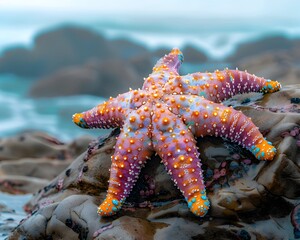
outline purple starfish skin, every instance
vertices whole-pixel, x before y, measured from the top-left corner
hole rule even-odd
[[[222,106],[221,102],[239,93],[254,92],[271,93],[279,90],[281,86],[278,82],[264,79],[242,71],[234,70],[215,71],[214,73],[195,73],[183,76],[178,75],[178,70],[183,60],[183,56],[179,49],[173,49],[171,53],[160,59],[154,67],[152,73],[145,80],[142,90],[131,90],[107,101],[86,112],[74,114],[73,121],[82,128],[111,128],[120,127],[121,131],[116,144],[111,166],[108,193],[106,198],[98,209],[98,213],[103,216],[113,215],[120,209],[124,201],[129,194],[138,178],[141,169],[154,152],[160,156],[168,172],[188,202],[188,206],[195,215],[203,216],[207,213],[210,204],[207,198],[199,154],[197,150],[195,137],[203,137],[207,135],[224,137],[243,146],[252,152],[260,160],[273,160],[276,150],[271,143],[266,141],[258,129],[248,117],[230,107]]]

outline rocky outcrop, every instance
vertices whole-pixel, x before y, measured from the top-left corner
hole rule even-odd
[[[246,68],[248,72],[253,73],[258,76],[263,76],[266,78],[275,79],[286,85],[300,83],[300,60],[300,42],[298,38],[294,40],[280,36],[274,36],[272,37],[268,37],[255,41],[242,44],[238,46],[235,52],[226,60],[229,62],[235,67],[237,67],[243,70]]]
[[[272,36],[266,37],[256,40],[240,44],[232,55],[226,59],[230,62],[238,62],[244,59],[257,55],[282,51],[289,51],[289,50],[298,48],[300,43],[299,40],[292,40],[286,37],[279,35],[277,36]]]
[[[153,156],[152,160],[148,162],[143,170],[137,183],[121,211],[115,216],[106,218],[97,216],[97,207],[103,200],[105,196],[109,178],[110,158],[114,151],[115,137],[119,132],[115,130],[107,137],[103,137],[91,144],[87,152],[82,154],[45,187],[36,192],[34,196],[26,206],[26,210],[31,211],[31,215],[16,228],[11,235],[9,239],[78,239],[217,239],[294,239],[293,227],[298,220],[294,218],[290,219],[290,214],[295,214],[295,208],[300,199],[300,161],[300,94],[299,85],[295,85],[285,88],[279,92],[259,98],[249,95],[234,99],[230,103],[250,117],[268,139],[274,143],[278,150],[275,160],[268,162],[256,160],[248,151],[228,141],[212,137],[206,138],[198,143],[205,172],[205,178],[208,191],[208,196],[212,205],[208,215],[203,218],[196,217],[190,212],[180,192],[176,189],[157,156]]]
[[[0,160],[13,160],[23,158],[31,158],[29,157],[36,158],[43,157],[52,158],[65,159],[66,157],[65,148],[64,144],[57,139],[50,136],[44,133],[40,132],[29,132],[27,133],[22,133],[16,136],[5,138],[0,140]]]
[[[0,73],[11,73],[26,77],[39,77],[51,74],[65,68],[73,66],[80,66],[94,59],[104,61],[114,59],[129,59],[133,57],[147,53],[147,49],[141,45],[125,39],[109,40],[106,39],[99,34],[91,30],[75,26],[65,26],[55,29],[49,29],[39,33],[34,39],[32,48],[18,47],[8,48],[0,58]]]
[[[74,67],[62,70],[59,72],[36,82],[30,90],[29,95],[33,97],[44,97],[63,96],[81,94],[87,94],[98,95],[104,97],[116,96],[120,92],[126,92],[129,87],[141,87],[142,79],[131,65],[121,60],[108,60],[102,62],[94,61],[80,67]]]
[[[6,50],[0,60],[0,73],[13,73],[17,75],[29,77],[36,77],[51,73],[65,67],[84,64],[88,60],[95,58],[99,58],[103,59],[108,58],[112,58],[116,55],[112,47],[107,40],[98,34],[86,29],[72,26],[66,26],[60,28],[43,32],[37,35],[34,40],[32,49],[22,48],[14,48]]]
[[[46,133],[42,132],[25,132],[19,134],[15,136],[0,139],[0,161],[5,160],[17,160],[23,158],[39,158],[56,159],[61,160],[70,159],[76,156],[84,151],[92,139],[90,136],[83,136],[80,138],[73,141],[68,144],[63,143],[56,138],[51,136]]]
[[[295,84],[300,83],[300,59],[300,52],[292,50],[283,51],[277,52],[260,54],[252,57],[247,58],[238,62],[237,66],[241,69],[246,69],[250,72],[258,76],[263,76],[266,78],[270,78],[275,79],[285,84]]]
[[[192,45],[187,45],[182,49],[182,53],[183,51],[185,57],[185,61],[189,63],[197,63],[197,64],[206,62],[208,61],[208,57],[202,52],[198,49]]]
[[[91,137],[85,136],[75,140],[68,144],[63,143],[53,137],[41,132],[27,132],[16,136],[3,139],[0,142],[0,191],[15,194],[23,194],[36,192],[38,190],[43,187],[60,172],[68,166],[73,160],[77,156],[83,152],[87,147],[92,139]]]

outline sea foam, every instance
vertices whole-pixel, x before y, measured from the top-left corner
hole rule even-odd
[[[102,134],[104,130],[84,130],[77,127],[72,121],[72,115],[76,112],[80,112],[91,108],[98,104],[102,103],[105,99],[100,97],[84,95],[76,96],[71,96],[51,98],[31,98],[27,97],[24,91],[30,84],[26,79],[19,78],[9,75],[0,77],[0,137],[2,138],[8,136],[14,135],[20,132],[31,130],[37,130],[44,131],[64,141],[68,141],[81,135],[88,134],[96,136]],[[13,89],[13,85],[18,86],[23,86],[20,91]],[[10,81],[11,85],[9,89],[7,86],[7,81]]]

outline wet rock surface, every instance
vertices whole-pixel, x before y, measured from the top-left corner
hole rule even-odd
[[[111,217],[97,217],[97,206],[104,200],[108,184],[109,170],[111,164],[110,157],[114,152],[115,137],[120,133],[117,129],[111,132],[110,136],[102,137],[91,143],[87,151],[79,156],[56,177],[45,186],[36,192],[31,200],[26,204],[25,208],[30,214],[12,233],[9,239],[167,239],[294,239],[297,233],[300,196],[300,149],[299,145],[300,135],[300,104],[290,100],[300,98],[300,85],[286,86],[282,91],[270,95],[260,96],[244,96],[233,100],[229,103],[242,111],[251,118],[268,140],[272,141],[278,150],[275,160],[269,162],[259,161],[246,150],[228,141],[217,138],[209,137],[198,142],[209,197],[212,207],[204,218],[195,217],[189,210],[178,189],[173,184],[157,156],[153,156],[143,170],[136,185],[121,211]]]
[[[35,192],[46,185],[51,180],[60,172],[64,170],[80,153],[84,152],[92,138],[88,136],[84,136],[73,141],[68,144],[62,143],[57,139],[45,133],[39,132],[26,132],[16,136],[0,139],[0,191],[15,194],[23,194]]]

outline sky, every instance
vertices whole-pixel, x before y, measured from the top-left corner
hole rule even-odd
[[[299,0],[253,0],[249,1],[227,0],[209,0],[204,1],[198,0],[163,0],[165,1],[157,0],[146,1],[134,0],[113,0],[109,1],[89,0],[25,0],[0,0],[0,12],[5,13],[22,11],[23,12],[49,12],[56,13],[63,12],[68,15],[74,13],[83,12],[91,14],[108,14],[115,13],[116,17],[129,14],[145,15],[150,16],[164,16],[173,15],[182,17],[229,18],[249,18],[256,17],[263,18],[265,17],[274,18],[293,19],[298,18]]]

